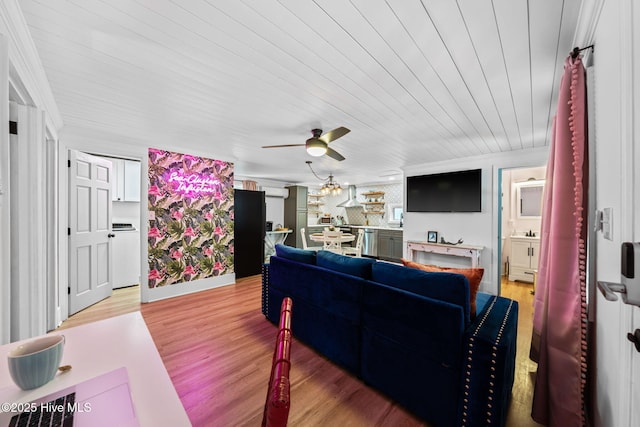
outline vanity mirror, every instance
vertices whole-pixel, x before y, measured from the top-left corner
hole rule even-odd
[[[530,180],[524,182],[516,183],[516,209],[518,218],[528,218],[533,219],[541,217],[542,207],[542,199],[545,180]]]

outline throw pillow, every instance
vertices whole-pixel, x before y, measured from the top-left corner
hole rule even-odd
[[[376,262],[375,259],[369,258],[352,257],[339,254],[330,251],[320,250],[317,255],[317,266],[325,268],[342,273],[367,279],[371,279],[371,266]]]
[[[275,244],[276,255],[278,256],[287,259],[307,264],[316,265],[316,251],[310,250],[306,250],[280,244]]]
[[[434,265],[422,264],[404,259],[402,259],[402,262],[405,266],[418,269],[429,272],[444,272],[460,274],[464,275],[467,279],[469,283],[470,305],[470,314],[473,318],[476,314],[476,297],[484,272],[484,268],[464,268],[442,267]]]

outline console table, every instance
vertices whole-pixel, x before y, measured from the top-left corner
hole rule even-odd
[[[292,230],[287,230],[285,231],[268,231],[266,232],[264,241],[265,245],[264,254],[265,252],[265,263],[268,263],[271,256],[275,254],[275,244],[283,244],[288,234],[292,232]]]
[[[408,257],[410,260],[415,261],[415,252],[421,252],[470,258],[472,268],[478,267],[480,264],[480,253],[484,248],[483,246],[463,245],[452,245],[436,243],[432,243],[421,241],[407,241],[407,247]]]

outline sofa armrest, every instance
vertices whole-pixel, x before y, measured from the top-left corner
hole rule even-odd
[[[262,302],[261,309],[264,316],[267,317],[268,313],[268,309],[269,303],[268,299],[269,291],[268,293],[269,281],[269,264],[265,263],[262,266]]]
[[[460,426],[504,426],[509,407],[514,379],[517,334],[518,306],[517,301],[501,297],[493,296],[465,331],[465,339],[463,357],[462,399],[460,403]]]

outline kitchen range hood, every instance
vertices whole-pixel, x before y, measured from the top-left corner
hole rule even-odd
[[[361,207],[362,205],[357,201],[356,190],[356,186],[354,185],[349,185],[348,188],[348,199],[345,201],[337,205],[337,207]]]

